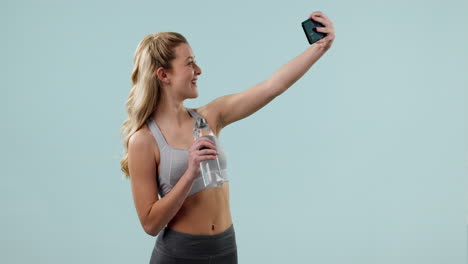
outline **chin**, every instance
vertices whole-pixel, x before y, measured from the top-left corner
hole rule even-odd
[[[190,94],[189,98],[197,98],[199,96],[198,91],[194,91],[194,92]]]

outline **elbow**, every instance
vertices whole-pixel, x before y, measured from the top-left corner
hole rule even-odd
[[[148,224],[144,225],[143,224],[143,228],[146,234],[147,233],[149,235],[154,237],[155,236],[156,236],[155,232],[155,228],[152,226]]]
[[[165,225],[162,220],[159,211],[154,211],[158,209],[156,208],[151,207],[150,211],[146,214],[146,216],[141,218],[141,223],[144,230],[147,234],[154,237],[158,235],[161,230]]]
[[[149,235],[154,237],[155,236],[156,236],[155,232],[152,231],[152,229],[145,227],[144,229],[145,233],[147,233]]]
[[[266,89],[271,99],[269,100],[272,100],[283,93],[287,88],[282,88],[286,86],[279,83],[280,82],[275,82],[272,78],[265,80],[265,86],[267,87]]]
[[[143,226],[144,231],[149,235],[154,237],[158,235],[162,228],[159,227],[159,225],[152,225],[146,224],[148,225]]]

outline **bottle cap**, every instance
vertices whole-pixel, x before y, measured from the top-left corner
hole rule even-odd
[[[201,119],[197,119],[196,122],[196,126],[199,128],[204,128],[208,126],[208,124],[204,118],[199,118]]]

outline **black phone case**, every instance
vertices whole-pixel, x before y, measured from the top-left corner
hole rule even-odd
[[[328,34],[325,33],[317,32],[315,27],[324,27],[324,25],[310,18],[302,22],[302,27],[306,35],[308,41],[310,45],[323,38]]]

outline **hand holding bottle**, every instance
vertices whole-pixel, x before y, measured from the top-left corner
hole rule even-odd
[[[194,143],[188,150],[189,151],[188,168],[190,172],[191,180],[195,180],[201,172],[200,166],[200,162],[206,160],[216,160],[218,152],[217,151],[214,143],[209,139],[205,137],[201,137],[196,139]]]

